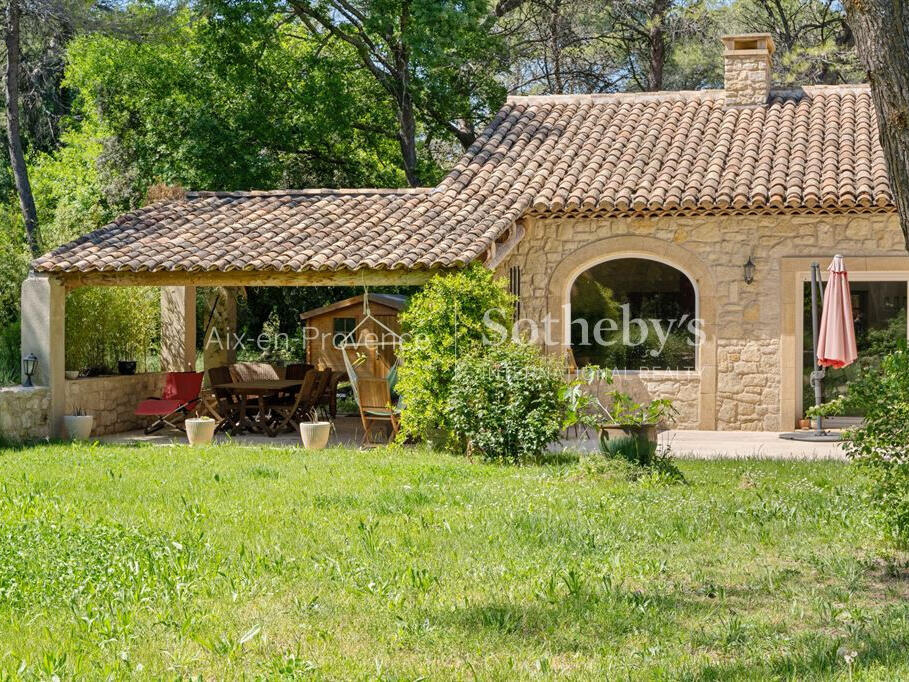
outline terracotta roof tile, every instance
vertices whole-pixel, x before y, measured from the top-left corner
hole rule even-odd
[[[788,211],[894,210],[870,92],[867,86],[836,86],[777,93],[762,107],[726,108],[722,91],[584,96],[510,98],[476,142],[437,188],[406,190],[311,190],[262,192],[192,193],[183,200],[158,203],[119,217],[114,222],[34,261],[38,271],[161,270],[222,271],[247,269],[293,271],[455,267],[480,257],[515,220],[526,214],[642,215]]]

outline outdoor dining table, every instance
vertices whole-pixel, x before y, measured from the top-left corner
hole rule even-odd
[[[265,398],[299,387],[303,384],[303,379],[273,380],[258,380],[226,383],[217,385],[217,387],[231,392],[240,399],[239,429],[263,433],[270,437],[276,437],[276,433],[270,426],[265,418],[266,408]],[[259,419],[258,423],[248,418],[246,408],[250,399],[256,399],[259,407]]]

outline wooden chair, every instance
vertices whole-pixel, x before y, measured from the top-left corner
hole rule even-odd
[[[325,389],[317,401],[316,406],[327,406],[331,419],[335,419],[337,414],[337,394],[339,382],[347,377],[346,372],[327,370],[330,374],[330,379],[327,383]]]
[[[391,404],[391,397],[388,382],[384,379],[369,377],[360,377],[357,382],[358,401],[361,419],[365,433],[362,444],[366,445],[370,443],[369,437],[375,423],[390,423],[391,431],[388,442],[394,439],[397,434],[399,426],[399,410]]]
[[[316,402],[324,390],[331,376],[330,371],[309,370],[305,376],[299,389],[295,394],[278,397],[269,402],[270,408],[280,421],[275,430],[282,430],[288,426],[297,429],[301,421],[305,420],[315,406]]]
[[[281,378],[274,366],[263,362],[241,362],[230,365],[229,370],[233,382],[249,382],[263,380],[277,380]]]
[[[313,364],[296,363],[298,364],[289,364],[285,369],[285,379],[292,380],[304,379],[309,371],[314,369]]]
[[[207,370],[209,385],[216,402],[215,410],[222,418],[218,425],[217,430],[226,430],[234,433],[240,421],[240,404],[235,395],[225,388],[217,388],[221,384],[228,384],[234,381],[228,366],[210,368]]]

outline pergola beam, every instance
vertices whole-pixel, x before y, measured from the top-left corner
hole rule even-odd
[[[442,269],[424,269],[414,270],[397,269],[393,270],[362,270],[283,272],[259,270],[255,271],[203,272],[173,271],[149,272],[137,272],[129,271],[57,273],[69,291],[84,286],[184,286],[207,287],[272,286],[361,286],[416,285],[423,284],[435,275],[447,271]]]

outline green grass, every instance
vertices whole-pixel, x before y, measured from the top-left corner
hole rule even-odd
[[[848,465],[830,462],[680,462],[686,484],[667,484],[650,476],[630,482],[619,467],[595,458],[519,468],[489,465],[421,451],[327,451],[316,454],[281,449],[56,446],[0,450],[0,672],[28,678],[235,677],[331,679],[762,679],[909,679],[909,592],[904,564],[885,561],[861,514],[859,490]],[[843,654],[858,652],[850,667]]]

